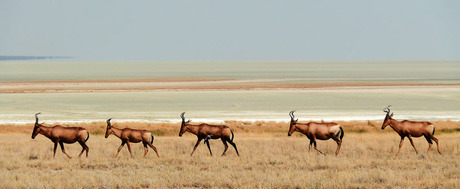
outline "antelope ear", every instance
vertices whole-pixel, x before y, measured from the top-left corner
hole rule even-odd
[[[296,119],[295,122],[298,122],[298,119]]]
[[[190,118],[186,123],[190,123],[191,122]]]
[[[392,118],[394,114],[392,112],[390,116]]]

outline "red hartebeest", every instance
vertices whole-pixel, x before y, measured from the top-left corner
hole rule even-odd
[[[418,155],[418,152],[413,142],[412,137],[419,137],[424,136],[428,142],[429,146],[427,152],[428,153],[431,148],[433,139],[437,145],[437,150],[440,155],[441,153],[439,147],[438,139],[433,136],[435,132],[435,127],[432,123],[425,121],[412,121],[404,120],[400,122],[392,118],[393,117],[393,113],[390,114],[390,108],[389,110],[390,105],[383,110],[386,114],[384,121],[381,128],[383,130],[388,125],[399,134],[401,138],[398,151],[396,155],[398,155],[401,149],[405,137],[409,138],[410,143]]]
[[[188,124],[192,121],[190,119],[186,122],[184,117],[185,111],[180,116],[182,120],[181,128],[179,134],[180,138],[185,132],[189,132],[196,135],[198,139],[196,143],[190,156],[192,156],[195,151],[201,140],[205,139],[204,143],[206,143],[212,157],[212,152],[210,148],[209,139],[221,139],[225,147],[224,151],[222,156],[224,156],[228,148],[227,142],[231,144],[234,148],[239,157],[239,153],[235,144],[233,141],[234,135],[232,130],[228,126],[224,125],[212,125],[204,123],[198,125],[194,125]]]
[[[112,135],[112,133],[116,136],[121,139],[122,142],[120,146],[117,151],[117,153],[115,157],[117,157],[122,148],[126,143],[131,157],[132,159],[133,157],[131,150],[130,142],[134,143],[138,143],[142,141],[142,142],[144,146],[144,157],[145,157],[148,151],[148,147],[147,146],[151,147],[155,152],[159,159],[159,155],[156,148],[153,144],[154,138],[151,132],[146,130],[140,130],[127,128],[121,129],[116,128],[112,126],[110,122],[112,118],[111,118],[107,120],[107,128],[105,136],[105,138],[108,138],[111,133]]]
[[[54,150],[53,159],[55,156],[58,142],[60,144],[62,152],[69,158],[73,158],[65,152],[64,145],[63,143],[67,143],[71,144],[77,142],[81,145],[83,149],[79,155],[79,158],[86,149],[86,157],[88,157],[88,153],[89,149],[85,142],[89,139],[89,132],[85,128],[79,127],[63,127],[59,125],[56,125],[52,127],[47,127],[42,125],[38,123],[38,115],[41,113],[37,113],[35,116],[36,120],[32,135],[33,140],[39,133],[50,139],[54,144]]]
[[[340,125],[336,123],[331,122],[319,123],[314,122],[302,123],[298,123],[298,119],[295,119],[294,112],[296,111],[291,111],[289,114],[291,118],[290,124],[290,128],[288,133],[288,137],[292,135],[292,133],[296,131],[302,133],[307,136],[310,141],[309,148],[309,152],[313,143],[314,149],[321,153],[321,154],[325,155],[324,153],[317,149],[316,141],[317,139],[322,140],[327,140],[331,138],[336,141],[337,145],[336,156],[339,153],[342,142],[343,136],[344,136],[344,132]]]

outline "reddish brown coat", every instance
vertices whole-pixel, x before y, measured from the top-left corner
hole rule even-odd
[[[69,158],[72,157],[66,153],[64,147],[64,143],[69,143],[69,144],[77,142],[81,145],[83,149],[79,155],[79,158],[86,149],[86,158],[88,156],[89,149],[85,142],[89,139],[89,132],[85,128],[79,127],[63,127],[59,125],[56,125],[52,127],[47,127],[42,125],[38,123],[38,115],[41,113],[37,113],[35,116],[36,120],[32,135],[33,140],[39,133],[50,139],[54,144],[54,152],[53,157],[55,157],[58,142],[60,144],[62,152]]]
[[[295,111],[291,111],[289,114],[291,118],[289,131],[287,136],[291,136],[293,132],[297,131],[307,136],[310,141],[309,148],[309,152],[313,143],[314,149],[323,154],[325,154],[316,148],[316,139],[322,140],[326,140],[333,139],[337,144],[336,156],[337,154],[338,156],[342,142],[344,134],[343,130],[339,124],[332,122],[319,123],[315,122],[302,123],[298,123],[298,118],[296,121],[294,114]]]
[[[155,152],[158,158],[160,156],[159,155],[155,146],[153,146],[153,142],[154,138],[151,132],[146,130],[140,130],[127,128],[121,129],[113,127],[110,122],[112,118],[111,118],[107,120],[107,128],[105,136],[105,138],[108,138],[110,134],[113,134],[119,138],[122,142],[117,151],[117,153],[115,157],[117,157],[119,153],[125,144],[127,144],[128,148],[131,158],[133,158],[133,155],[132,155],[130,143],[137,143],[142,142],[144,146],[144,157],[145,157],[148,151],[148,146],[152,148]]]
[[[425,121],[412,121],[404,120],[400,122],[392,118],[393,113],[390,114],[390,108],[389,110],[390,105],[383,110],[387,113],[383,122],[381,129],[385,129],[385,127],[389,125],[395,131],[399,134],[401,138],[397,155],[398,155],[401,149],[405,137],[409,138],[410,143],[418,155],[418,151],[415,146],[413,142],[412,137],[419,137],[424,136],[429,144],[427,154],[430,150],[432,145],[432,140],[436,141],[437,146],[437,150],[440,155],[441,153],[439,147],[438,139],[434,135],[435,131],[435,127],[432,123]]]
[[[239,157],[239,153],[237,149],[236,145],[233,141],[234,135],[230,128],[225,125],[213,125],[202,123],[198,125],[194,125],[190,124],[191,120],[188,120],[186,123],[184,116],[185,112],[183,112],[180,117],[182,118],[182,122],[181,127],[179,134],[180,138],[185,132],[189,132],[196,135],[198,139],[191,154],[191,157],[199,144],[201,140],[205,139],[206,144],[212,157],[212,152],[210,148],[209,139],[221,139],[223,143],[225,148],[222,156],[224,156],[228,148],[227,142],[231,144],[234,148]]]

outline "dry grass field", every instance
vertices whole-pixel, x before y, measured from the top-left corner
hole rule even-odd
[[[314,151],[308,152],[308,139],[298,133],[287,137],[287,123],[263,122],[246,122],[226,121],[235,132],[235,142],[241,155],[237,156],[234,149],[230,147],[225,157],[220,156],[223,150],[222,142],[214,140],[210,144],[215,156],[210,156],[204,144],[200,144],[193,157],[189,157],[197,138],[188,132],[182,137],[178,137],[179,124],[157,123],[118,123],[117,127],[145,128],[155,133],[155,144],[161,157],[158,159],[151,148],[146,158],[142,158],[143,153],[142,144],[132,144],[134,159],[130,159],[126,145],[117,158],[113,158],[121,141],[113,135],[104,139],[105,123],[78,124],[89,129],[91,133],[88,143],[90,149],[88,158],[77,158],[81,148],[78,144],[66,145],[66,150],[74,159],[68,159],[59,149],[54,160],[52,156],[53,143],[40,134],[35,140],[31,139],[32,125],[0,125],[0,188],[460,188],[460,141],[459,122],[442,121],[436,122],[437,130],[435,135],[440,141],[442,155],[437,154],[434,149],[426,153],[428,145],[424,138],[415,138],[415,145],[422,153],[416,155],[407,138],[399,156],[395,156],[398,149],[399,137],[391,128],[380,131],[380,122],[339,122],[344,126],[345,134],[341,152],[338,156],[333,155],[337,145],[332,141],[318,141],[318,148],[327,153],[326,157]]]

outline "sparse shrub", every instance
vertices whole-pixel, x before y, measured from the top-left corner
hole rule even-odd
[[[37,160],[38,158],[38,156],[34,154],[30,154],[32,155],[29,155],[29,160]]]
[[[266,122],[263,121],[255,121],[254,124],[255,125],[260,127],[261,126]]]
[[[151,131],[153,135],[158,136],[162,136],[166,135],[166,132],[162,130],[157,129],[152,131]]]
[[[90,134],[95,135],[105,135],[105,131],[99,130],[95,130],[97,131],[90,132]]]
[[[452,128],[454,129],[447,128],[443,128],[445,129],[440,129],[439,132],[444,133],[451,133],[460,132],[460,128]]]
[[[375,125],[369,120],[368,119],[367,124],[368,126],[376,128],[375,127]]]

